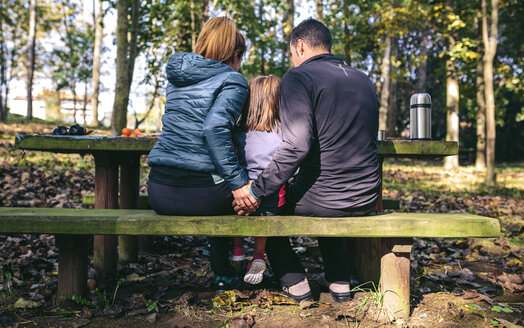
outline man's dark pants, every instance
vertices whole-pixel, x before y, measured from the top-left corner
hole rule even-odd
[[[291,247],[289,237],[269,237],[266,246],[266,253],[272,268],[276,275],[280,280],[281,286],[291,286],[305,279],[306,277],[305,271],[298,256]],[[317,238],[323,261],[326,280],[332,282],[341,281],[350,282],[350,265],[344,242],[344,238],[336,237],[319,237]],[[369,214],[374,208],[374,204],[361,209],[349,210],[340,210],[324,208],[301,199],[294,206],[290,206],[290,212],[301,216],[324,217],[341,217],[364,216]]]

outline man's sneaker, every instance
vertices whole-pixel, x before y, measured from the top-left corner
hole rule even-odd
[[[232,261],[236,262],[240,262],[245,260],[245,256],[243,248],[240,246],[235,246],[233,247],[232,256]]]
[[[282,289],[284,293],[285,294],[291,297],[296,301],[299,302],[305,300],[312,300],[312,296],[310,287],[307,278],[304,279],[304,280],[298,283],[291,286],[283,286]]]
[[[325,279],[325,276],[321,276],[317,281],[320,286],[325,290],[329,291],[333,300],[340,303],[348,301],[351,299],[350,292],[350,283],[346,281],[342,281],[330,282]]]
[[[241,285],[241,280],[239,276],[228,277],[224,276],[217,276],[215,279],[215,294],[217,295],[222,293],[226,291],[227,290],[238,289]]]

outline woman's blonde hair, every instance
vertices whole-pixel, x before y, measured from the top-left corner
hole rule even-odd
[[[245,39],[243,35],[238,31],[233,20],[227,17],[214,17],[205,23],[198,37],[195,48],[195,53],[199,54],[206,58],[216,60],[228,64],[232,62],[237,51],[238,58],[242,57],[246,50]]]
[[[280,124],[280,79],[272,74],[268,76],[260,76],[251,80],[249,84],[250,92],[249,101],[249,105],[244,108],[240,122],[240,126],[246,130],[257,131],[265,131],[270,132],[274,130],[278,131]]]

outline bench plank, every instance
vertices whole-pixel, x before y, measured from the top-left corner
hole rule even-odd
[[[316,236],[359,237],[498,237],[500,233],[499,220],[465,213],[391,213],[362,217],[338,218],[328,218],[289,216],[268,216],[246,217],[233,215],[227,216],[161,216],[150,210],[67,209],[49,208],[0,208],[0,233],[38,233],[61,234],[136,235],[196,235],[205,236]]]

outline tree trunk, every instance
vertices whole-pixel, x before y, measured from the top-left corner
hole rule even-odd
[[[83,113],[83,124],[86,125],[86,118],[87,100],[87,83],[88,82],[84,83],[84,90],[83,107],[82,109]]]
[[[320,22],[324,22],[323,7],[323,1],[321,0],[315,0],[316,10],[316,19],[320,21]]]
[[[428,61],[426,57],[420,64],[417,71],[417,82],[415,88],[415,92],[420,93],[426,92],[427,67],[427,63]],[[429,45],[431,36],[428,32],[423,38],[420,47],[420,56],[427,57],[429,50]]]
[[[98,11],[95,17],[94,25],[95,27],[95,37],[93,55],[93,67],[92,76],[93,88],[91,101],[92,113],[92,120],[91,124],[95,126],[100,125],[98,118],[99,93],[100,77],[100,65],[102,48],[103,34],[103,28],[102,24],[103,14],[103,0],[98,0]]]
[[[286,5],[286,9],[283,21],[284,21],[283,26],[285,48],[283,49],[284,55],[283,60],[284,64],[287,60],[287,68],[291,69],[294,66],[290,58],[290,39],[292,31],[294,27],[294,15],[295,11],[294,6],[294,0],[287,0]]]
[[[128,80],[129,88],[130,89],[132,82],[133,78],[135,61],[137,49],[138,26],[139,4],[139,0],[131,0],[132,9],[131,18],[130,40],[128,45],[129,49],[129,53],[128,62],[129,68],[128,73],[129,75]],[[129,94],[129,89],[128,93]]]
[[[459,141],[459,94],[458,79],[454,60],[448,57],[446,60],[446,100],[447,126],[446,141]],[[444,167],[448,169],[459,167],[458,159],[458,155],[454,156],[448,156],[444,158]],[[450,49],[454,47],[454,40],[450,37]]]
[[[190,21],[191,31],[191,47],[193,51],[194,51],[196,44],[197,36],[196,25],[195,10],[195,6],[194,1],[196,0],[190,0],[190,17],[191,23]]]
[[[203,0],[201,3],[201,11],[202,13],[201,18],[201,22],[200,26],[203,27],[204,23],[209,19],[209,0]]]
[[[343,35],[344,45],[344,49],[345,61],[348,66],[351,66],[351,46],[350,41],[349,20],[350,16],[349,9],[349,0],[343,0],[343,6],[344,26]]]
[[[4,16],[0,15],[0,70],[0,121],[6,122],[7,118],[7,112],[4,106],[3,96],[4,92],[4,87],[6,84],[5,65],[6,61],[4,47],[4,43],[3,36],[4,30],[3,17]]]
[[[73,76],[72,85],[73,104],[73,119],[74,123],[77,123],[76,115],[77,113],[77,109],[76,104],[77,100],[76,89],[76,76]]]
[[[387,118],[386,131],[386,135],[390,137],[396,137],[397,113],[397,83],[396,74],[390,72],[390,89],[388,103]],[[396,37],[392,37],[391,54],[391,60],[395,60],[398,55],[398,40]]]
[[[128,46],[128,41],[127,37],[128,31],[128,0],[117,0],[117,22],[116,41],[117,45],[116,74],[115,97],[112,113],[112,123],[111,123],[113,135],[120,135],[121,130],[126,127],[127,121],[127,109],[129,98],[129,89],[130,85],[129,81]]]
[[[478,110],[477,111],[477,138],[476,157],[476,161],[475,165],[477,170],[486,170],[486,158],[485,154],[486,148],[486,116],[485,97],[483,73],[483,64],[480,59],[477,64],[476,73],[476,88],[477,86],[476,94]]]
[[[486,151],[486,165],[487,167],[485,181],[488,186],[495,186],[496,182],[496,176],[494,171],[495,167],[495,143],[496,137],[495,114],[495,106],[493,84],[493,62],[496,52],[497,46],[498,20],[498,0],[491,0],[491,31],[488,32],[487,13],[487,9],[486,0],[482,0],[482,29],[484,49],[484,70],[486,117],[486,132],[487,136]]]
[[[35,55],[36,33],[36,10],[37,12],[36,4],[36,0],[30,0],[30,11],[29,34],[29,47],[27,73],[27,119],[32,119],[33,115],[32,98],[32,93],[33,81],[35,62]]]
[[[382,60],[381,70],[382,74],[382,79],[380,99],[379,116],[379,130],[386,130],[387,126],[387,120],[388,104],[390,84],[390,66],[391,44],[391,37],[388,35],[386,35],[385,42],[384,56]]]

